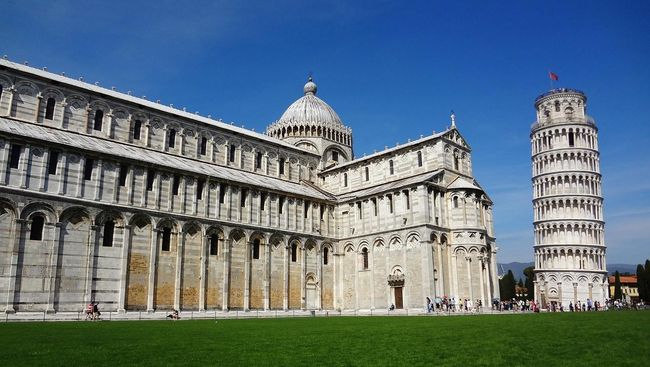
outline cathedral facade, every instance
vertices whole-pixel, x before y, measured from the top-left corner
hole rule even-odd
[[[471,149],[454,124],[441,132],[361,158],[353,156],[352,133],[330,106],[316,96],[317,86],[310,79],[301,97],[263,134],[133,96],[5,60],[0,60],[0,297],[5,312],[39,311],[43,312],[80,311],[89,301],[99,302],[105,311],[206,310],[374,309],[388,307],[422,309],[426,297],[481,300],[487,306],[499,294],[496,270],[496,245],[492,222],[492,201],[472,176]]]
[[[594,119],[586,114],[587,97],[583,92],[573,89],[562,88],[552,90],[538,97],[535,101],[537,119],[531,130],[533,184],[535,283],[535,299],[544,306],[562,306],[567,309],[578,301],[584,304],[589,300],[604,303],[609,296],[606,263],[606,249],[604,237],[603,199],[602,195],[598,138],[598,131]]]

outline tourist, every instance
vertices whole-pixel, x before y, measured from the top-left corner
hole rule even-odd
[[[178,310],[174,309],[173,308],[171,314],[170,314],[165,317],[172,319],[172,320],[176,320],[180,319],[179,312]]]
[[[86,320],[91,319],[92,321],[93,317],[93,311],[94,307],[92,302],[87,305],[85,310],[86,318],[85,318]]]
[[[98,308],[98,304],[96,301],[93,305],[93,320],[99,320],[101,314]]]

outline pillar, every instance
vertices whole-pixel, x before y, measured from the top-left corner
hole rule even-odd
[[[183,257],[185,237],[185,233],[181,228],[180,232],[176,232],[177,244],[177,253],[175,273],[175,282],[174,303],[174,307],[177,311],[180,309],[180,303],[181,291],[182,279]]]
[[[98,160],[97,163],[97,172],[93,172],[96,174],[96,178],[98,178],[94,181],[97,183],[95,187],[94,198],[95,201],[99,201],[101,192],[102,183],[103,165],[102,160]],[[116,188],[119,189],[119,185],[116,185]],[[116,184],[119,177],[119,175],[117,180],[116,178]]]
[[[28,185],[29,175],[30,177],[31,155],[31,148],[29,145],[25,145],[24,150],[24,158],[20,162],[19,168],[20,174],[20,186],[22,189],[26,189]],[[5,167],[1,168],[5,170]]]
[[[9,273],[9,280],[7,294],[6,304],[4,312],[7,313],[14,313],[15,311],[13,305],[15,296],[15,292],[17,277],[18,258],[20,246],[20,242],[23,240],[26,229],[25,225],[26,221],[22,219],[15,219],[12,225],[10,238],[14,238],[14,242],[11,257]]]
[[[480,291],[481,301],[482,305],[485,306],[486,304],[485,292],[484,273],[484,264],[485,266],[484,258],[481,256],[478,263],[479,267],[479,275],[480,287],[481,293]]]
[[[45,150],[43,156],[43,163],[40,170],[40,178],[41,178],[38,186],[38,190],[42,192],[45,191],[45,183],[48,179],[48,172],[49,158],[50,152],[49,150]]]
[[[285,246],[284,261],[284,285],[283,304],[283,308],[285,311],[288,310],[289,286],[289,263],[290,257],[289,259],[290,244],[289,245]]]
[[[322,258],[322,243],[318,245],[317,258],[317,298],[316,307],[318,310],[322,310],[322,289],[323,285],[322,266],[323,265]],[[372,307],[375,308],[374,291],[374,281],[373,286]],[[374,263],[374,257],[373,259],[373,265]]]
[[[155,281],[155,275],[157,264],[157,249],[158,243],[159,229],[155,228],[152,228],[151,238],[150,253],[150,258],[148,284],[147,312],[151,313],[155,311],[154,307]]]
[[[301,255],[300,259],[301,263],[301,309],[306,309],[306,286],[305,282],[306,268],[306,249],[304,245],[304,244],[300,246]]]
[[[468,278],[469,298],[472,302],[476,301],[474,299],[473,287],[472,280],[471,265],[472,261],[470,256],[468,255],[469,256],[465,256],[465,258],[467,262],[467,272]]]
[[[225,239],[223,248],[224,252],[224,268],[222,290],[222,311],[228,311],[229,303],[230,274],[231,252],[232,239]]]
[[[455,254],[453,255],[452,256],[452,269],[450,269],[452,276],[453,287],[452,292],[453,292],[452,296],[455,298],[457,302],[459,301],[458,286],[458,280],[457,271],[458,273],[457,255]]]
[[[6,176],[7,170],[6,168],[8,163],[10,145],[9,141],[5,140],[0,142],[0,185],[4,185],[7,183]]]
[[[81,306],[82,309],[87,304],[93,301],[92,289],[93,287],[93,277],[94,265],[95,247],[98,241],[99,236],[100,226],[95,225],[91,225],[89,231],[87,239],[86,275],[85,282],[85,293],[84,302]]]
[[[128,263],[129,253],[131,245],[131,234],[132,226],[128,225],[124,225],[121,259],[120,260],[120,284],[119,291],[118,308],[117,306],[118,313],[125,313],[126,311],[125,307],[126,297],[128,291],[127,287],[128,267]]]
[[[243,307],[244,311],[248,311],[250,308],[250,293],[251,271],[251,264],[252,242],[249,242],[244,245],[246,246],[245,253],[244,278],[244,303]]]
[[[67,180],[68,176],[67,175],[67,154],[65,153],[61,153],[60,155],[60,159],[61,161],[60,166],[61,168],[59,173],[60,177],[59,183],[58,186],[58,195],[62,195],[64,194],[65,184]]]
[[[207,259],[209,255],[208,243],[209,239],[209,235],[204,235],[202,238],[200,257],[200,264],[199,287],[199,311],[203,313],[206,309],[206,302],[205,298],[207,282],[206,275],[207,277]]]
[[[265,246],[265,255],[264,278],[264,302],[263,306],[265,311],[270,309],[270,297],[271,291],[270,293],[271,275],[271,243],[267,243]]]

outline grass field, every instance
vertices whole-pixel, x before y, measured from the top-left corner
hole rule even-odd
[[[373,366],[395,365],[410,366],[587,366],[646,366],[650,364],[650,312],[620,312],[493,315],[450,317],[343,317],[319,318],[175,321],[0,323],[0,366],[35,366],[48,365],[71,366],[121,366],[128,365],[151,366],[177,365],[240,366],[308,366],[342,365]]]

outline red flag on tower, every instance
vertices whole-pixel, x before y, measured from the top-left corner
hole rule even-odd
[[[549,75],[550,79],[555,81],[559,80],[559,79],[558,75],[553,72],[549,71]]]

